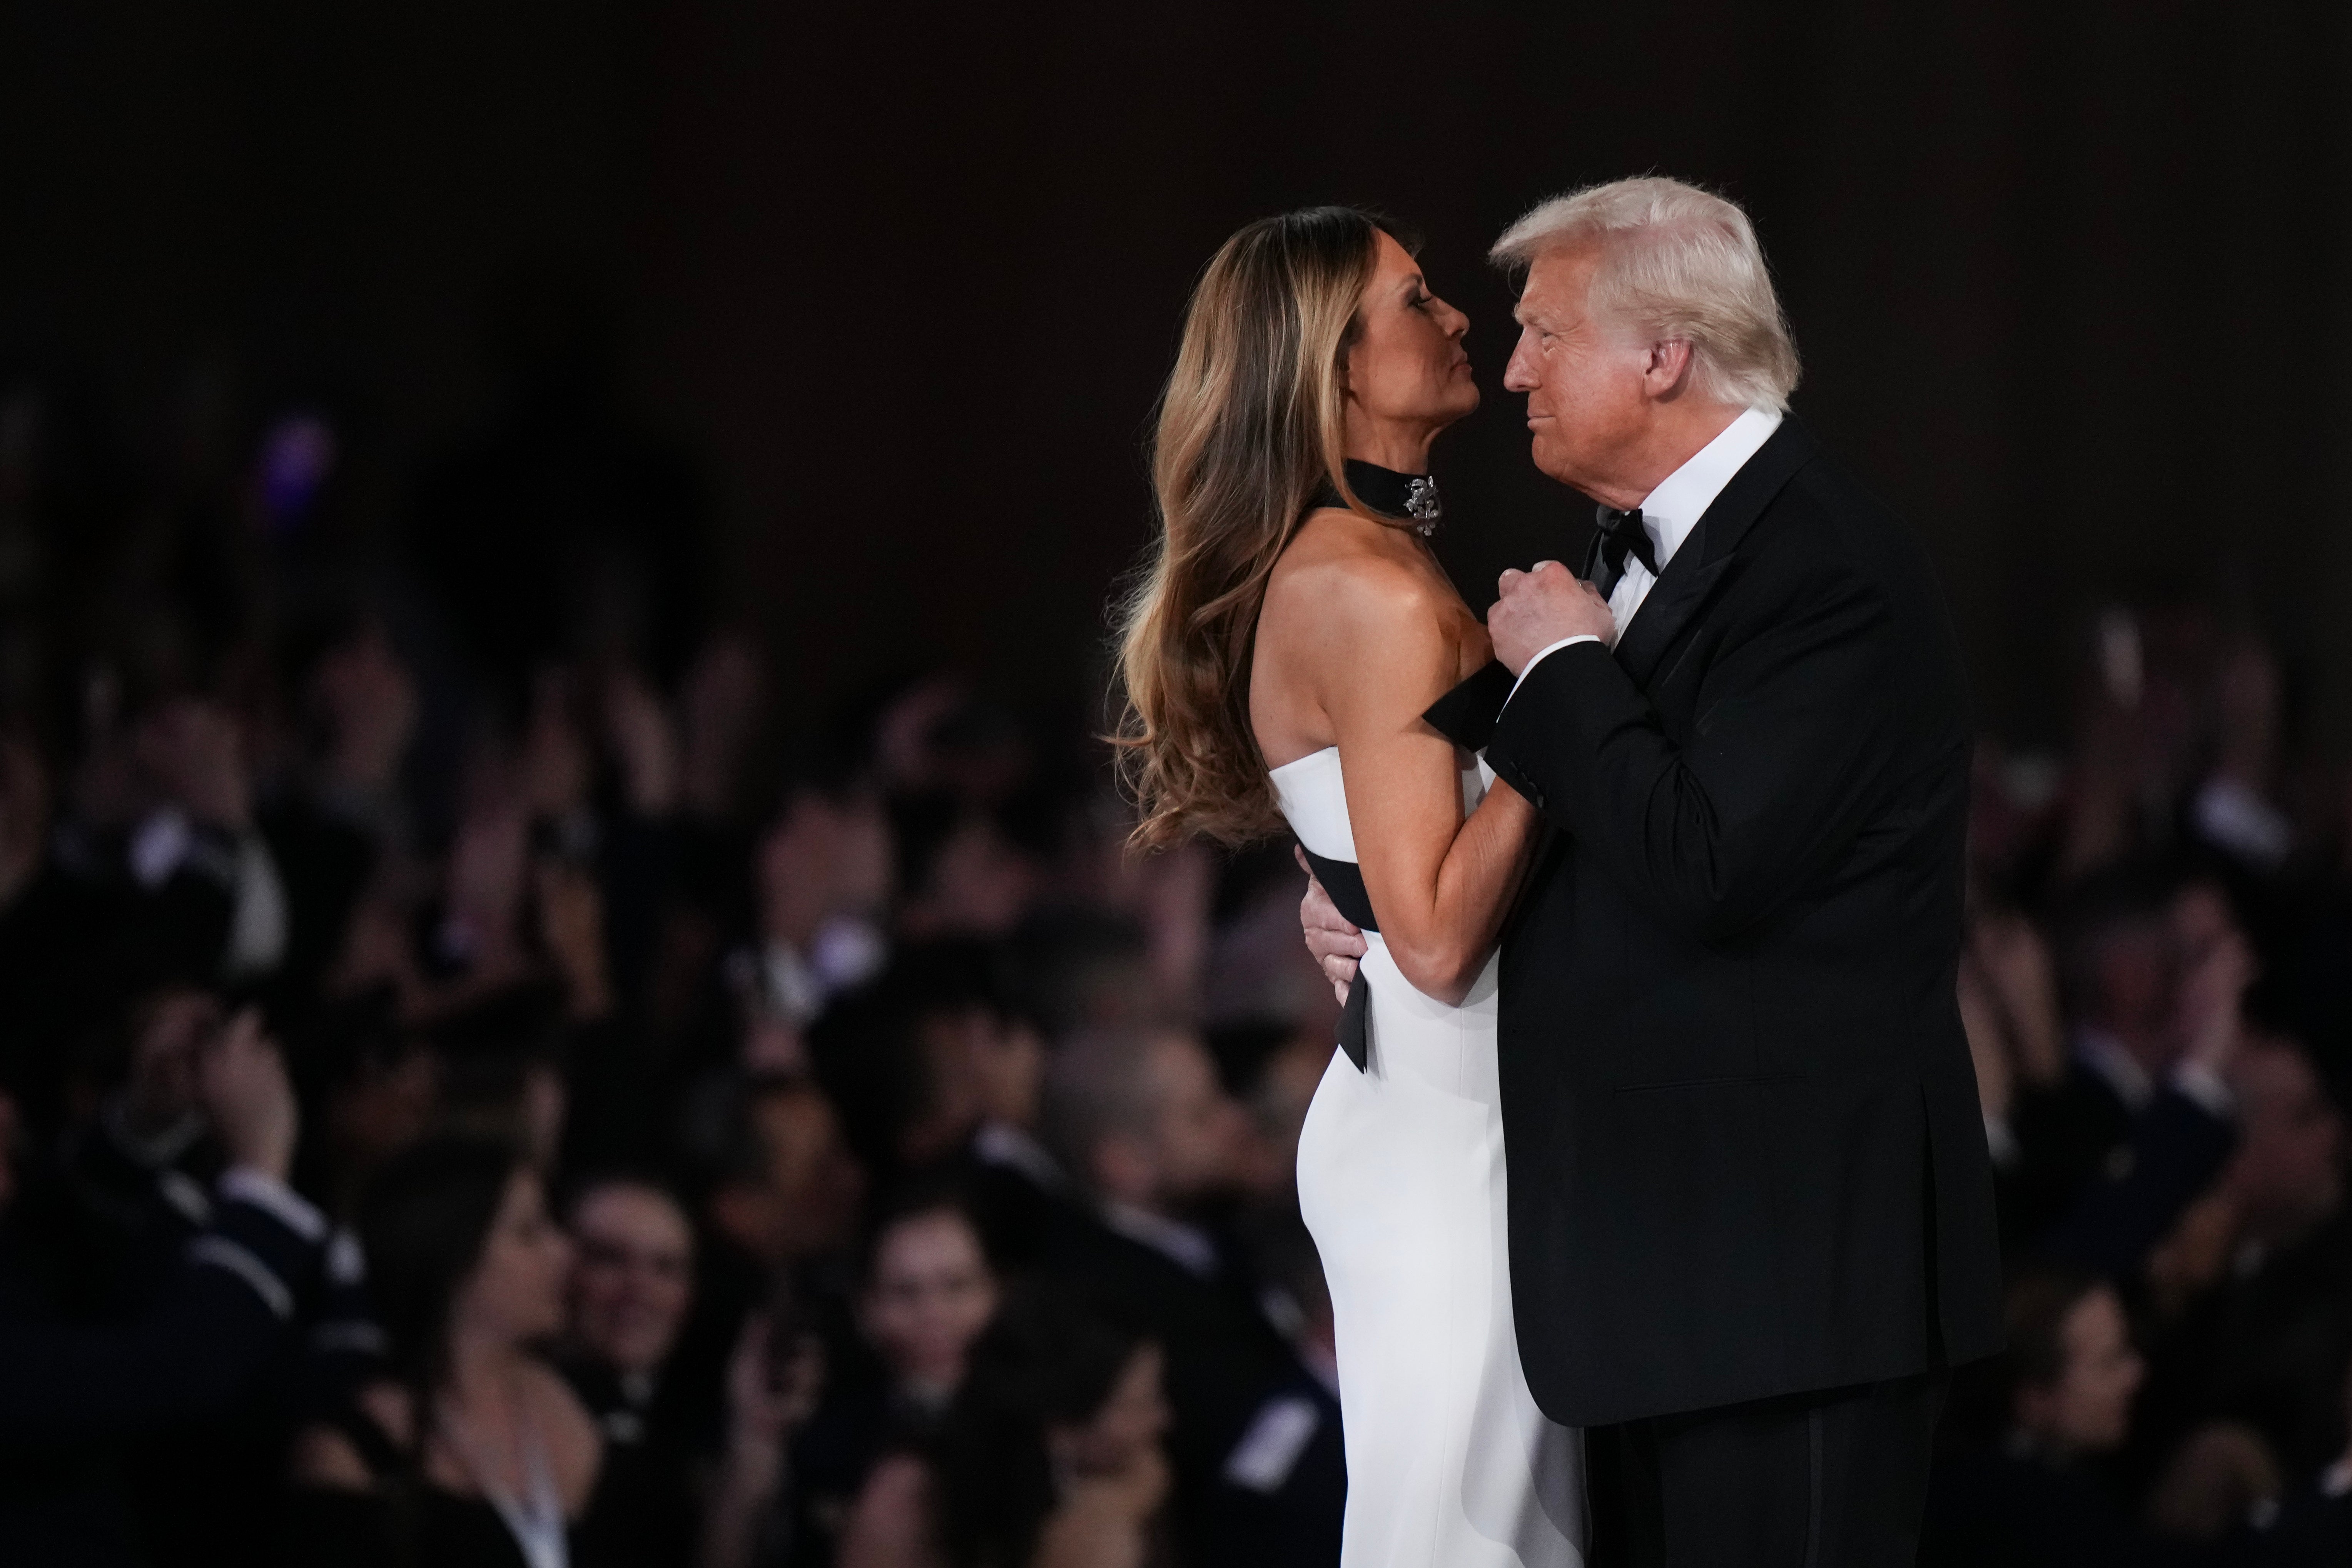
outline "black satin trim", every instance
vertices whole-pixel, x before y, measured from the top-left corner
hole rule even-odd
[[[1503,709],[1514,688],[1515,679],[1508,668],[1497,661],[1492,661],[1445,694],[1423,712],[1423,720],[1464,749],[1475,752],[1486,748]]]
[[[1358,864],[1322,858],[1301,844],[1300,847],[1317,879],[1343,917],[1365,931],[1378,931],[1372,910]],[[1360,1071],[1368,1070],[1370,988],[1360,973],[1349,992],[1339,1024],[1338,1045]]]

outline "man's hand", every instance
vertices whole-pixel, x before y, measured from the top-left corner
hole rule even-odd
[[[1574,576],[1560,563],[1546,561],[1526,572],[1505,570],[1498,582],[1499,597],[1486,618],[1496,657],[1517,677],[1543,648],[1570,637],[1593,635],[1606,646],[1613,646],[1617,630],[1607,603],[1589,584]]]
[[[1314,876],[1302,850],[1293,849],[1301,868],[1308,873],[1307,889],[1299,911],[1307,946],[1333,986],[1337,997],[1343,1003],[1358,972],[1358,961],[1369,948],[1360,931],[1341,915]]]
[[[263,1032],[258,1012],[249,1007],[239,1011],[207,1046],[198,1068],[201,1099],[233,1165],[248,1166],[281,1183],[288,1179],[299,1130],[299,1108],[281,1057]]]

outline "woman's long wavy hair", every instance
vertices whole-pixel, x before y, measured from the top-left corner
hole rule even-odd
[[[1233,845],[1267,836],[1280,821],[1248,714],[1253,645],[1268,579],[1314,498],[1328,482],[1350,508],[1371,517],[1347,485],[1344,468],[1345,356],[1359,332],[1359,306],[1374,271],[1381,224],[1358,208],[1320,205],[1259,220],[1236,232],[1211,259],[1189,303],[1178,358],[1159,404],[1152,467],[1160,536],[1148,570],[1122,608],[1120,663],[1127,707],[1112,741],[1141,816],[1132,842],[1158,848],[1196,833]]]

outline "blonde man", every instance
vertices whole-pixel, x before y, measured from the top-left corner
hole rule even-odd
[[[1751,225],[1727,200],[1654,177],[1591,187],[1539,205],[1501,237],[1494,259],[1525,275],[1506,387],[1524,395],[1536,466],[1601,505],[1581,579],[1555,561],[1505,574],[1488,623],[1498,664],[1430,714],[1536,807],[1544,835],[1502,942],[1498,1063],[1507,1141],[1511,1292],[1527,1383],[1550,1420],[1585,1429],[1594,1563],[1824,1568],[1911,1562],[1946,1369],[1998,1349],[2001,1326],[1989,1166],[1955,991],[1969,741],[1958,656],[1929,565],[1912,536],[1786,413],[1799,362]],[[1343,982],[1363,945],[1326,899],[1309,893],[1309,942]]]

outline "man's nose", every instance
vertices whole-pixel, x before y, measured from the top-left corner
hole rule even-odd
[[[1507,364],[1504,384],[1507,390],[1515,392],[1532,392],[1539,384],[1539,379],[1534,374],[1528,343],[1524,334],[1514,349]]]

